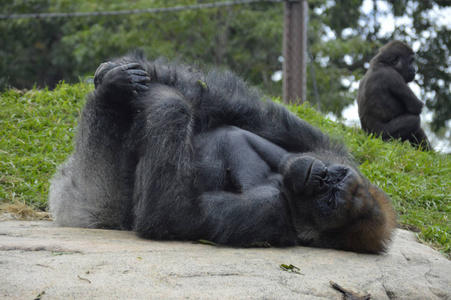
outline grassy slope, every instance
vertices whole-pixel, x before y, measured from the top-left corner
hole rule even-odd
[[[77,118],[84,103],[85,95],[92,89],[92,85],[81,84],[75,85],[62,84],[53,91],[41,90],[33,90],[25,93],[17,90],[10,90],[0,95],[0,201],[5,203],[17,201],[24,202],[36,208],[45,210],[47,206],[47,195],[50,179],[56,168],[68,155],[72,150]],[[451,231],[450,226],[451,206],[451,156],[434,153],[425,153],[414,149],[408,145],[397,142],[385,143],[377,139],[369,137],[356,128],[351,128],[328,120],[309,106],[290,107],[290,109],[308,121],[347,144],[351,152],[360,164],[362,172],[374,183],[386,191],[392,198],[399,216],[400,223],[413,225],[421,229],[419,237],[447,255],[451,255]]]

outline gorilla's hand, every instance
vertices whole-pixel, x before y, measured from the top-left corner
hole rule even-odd
[[[417,115],[419,116],[421,113],[424,106],[424,103],[420,101],[411,101],[409,105],[405,107],[410,114]]]
[[[357,204],[352,198],[357,188],[363,185],[363,181],[356,171],[349,167],[344,165],[333,163],[326,163],[316,158],[306,155],[292,155],[289,159],[282,163],[282,172],[284,178],[283,185],[291,207],[297,211],[309,211],[312,216],[317,216],[318,220],[335,218],[334,215],[348,215],[345,211],[350,207],[349,203]],[[337,220],[329,220],[326,225],[330,223],[338,223]],[[316,224],[320,227],[324,225]]]
[[[306,195],[311,196],[329,184],[329,171],[324,164],[324,163],[319,160],[307,155],[291,155],[291,157],[282,162],[282,173],[284,177],[284,184],[287,189],[293,192],[297,195]]]
[[[146,83],[150,82],[150,78],[146,71],[142,70],[141,66],[137,63],[120,64],[109,62],[101,64],[95,72],[94,81],[96,89],[103,85],[109,89],[114,89],[122,91],[140,92],[148,89]]]

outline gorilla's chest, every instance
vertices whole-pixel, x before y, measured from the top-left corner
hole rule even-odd
[[[196,138],[194,151],[197,163],[195,182],[196,186],[203,192],[210,191],[222,191],[239,192],[268,181],[268,178],[274,175],[270,167],[265,161],[246,141],[232,138],[225,133],[216,131],[200,135]]]

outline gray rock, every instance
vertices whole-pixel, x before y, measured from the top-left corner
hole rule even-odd
[[[34,299],[40,295],[41,299],[247,299],[343,299],[343,294],[332,288],[329,282],[334,282],[361,295],[371,294],[372,299],[451,299],[451,262],[436,251],[417,242],[413,233],[398,229],[392,246],[386,255],[365,255],[333,250],[300,247],[282,248],[250,248],[246,249],[212,246],[187,242],[165,242],[140,239],[133,232],[54,227],[51,222],[3,221],[0,225],[0,299]],[[281,264],[292,264],[300,269],[300,274],[285,271],[280,268]]]

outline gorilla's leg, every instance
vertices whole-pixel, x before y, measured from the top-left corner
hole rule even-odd
[[[328,137],[321,132],[280,105],[275,103],[269,99],[264,99],[257,89],[251,87],[233,73],[213,70],[204,75],[193,68],[178,64],[172,64],[163,60],[157,60],[153,62],[144,61],[142,57],[134,56],[127,58],[141,63],[150,75],[152,83],[158,83],[176,89],[192,107],[195,120],[195,127],[198,133],[216,127],[224,125],[232,125],[250,131],[287,150],[297,152],[313,151],[326,148],[330,145]]]
[[[421,127],[420,116],[416,115],[408,114],[404,114],[392,120],[384,125],[381,130],[383,139],[386,140],[393,138],[397,139],[400,138],[403,140],[408,140],[412,145],[417,147],[421,145],[427,150],[432,150],[431,146],[426,135]]]
[[[424,150],[430,151],[434,149],[433,148],[430,143],[424,131],[420,126],[415,133],[414,131],[408,138],[408,139],[413,146],[417,147],[421,146],[423,149]]]
[[[131,90],[146,90],[144,83],[149,80],[145,71],[140,70],[137,64],[118,66],[113,66],[107,69],[99,67],[103,72],[103,80],[97,84],[97,89],[89,95],[79,123],[74,154],[69,159],[67,163],[63,165],[53,180],[51,185],[49,198],[50,208],[57,223],[64,226],[131,229],[131,205],[130,201],[133,181],[133,154],[127,150],[126,140],[132,123],[133,117],[131,102],[136,98]]]
[[[211,173],[226,174],[229,179],[228,186],[232,188],[218,187],[227,191],[237,191],[251,187],[260,184],[266,180],[270,173],[278,173],[278,167],[283,158],[287,153],[287,151],[268,141],[257,135],[234,126],[222,126],[203,133],[197,134],[195,138],[196,150],[196,157],[203,167],[199,172],[202,181],[206,182],[210,179],[221,176]],[[213,186],[205,186],[203,190],[215,189],[219,188],[213,184]],[[209,167],[217,165],[216,171],[212,171]]]
[[[155,84],[150,86],[148,91],[138,104],[140,111],[136,118],[136,127],[133,131],[133,139],[139,141],[138,150],[139,159],[136,168],[134,199],[135,230],[141,237],[157,239],[190,239],[197,231],[195,218],[196,208],[193,202],[196,198],[193,193],[193,173],[195,167],[193,157],[193,121],[192,110],[183,97],[173,88],[162,85]]]

